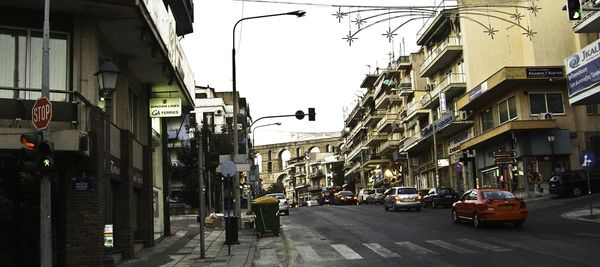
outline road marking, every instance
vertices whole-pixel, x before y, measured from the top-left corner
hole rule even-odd
[[[313,261],[322,261],[321,257],[310,247],[308,246],[297,246],[296,249],[304,261],[308,262]]]
[[[365,246],[381,256],[385,258],[390,258],[399,257],[401,256],[376,243],[364,243]]]
[[[278,262],[275,248],[269,248],[267,249],[260,249],[259,252],[259,259],[254,261],[254,264],[257,265],[273,266],[278,264]]]
[[[449,250],[454,252],[463,254],[468,253],[474,253],[475,251],[464,248],[441,240],[426,240],[426,242]]]
[[[504,248],[496,246],[492,244],[480,242],[475,240],[467,239],[457,239],[457,241],[464,243],[480,248],[497,252],[510,251],[512,251],[512,249]]]
[[[188,232],[188,231],[181,230],[179,231],[175,234],[177,237],[181,237],[185,236]]]
[[[423,247],[407,241],[403,242],[394,242],[397,244],[416,253],[424,255],[427,254],[435,255],[439,253],[437,253],[433,251]]]
[[[361,256],[347,246],[343,244],[331,244],[332,247],[345,258],[348,259],[364,259]]]

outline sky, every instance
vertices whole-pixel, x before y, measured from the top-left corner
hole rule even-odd
[[[362,30],[350,46],[344,39],[352,26],[352,32],[357,31],[357,25],[345,16],[340,23],[334,15],[338,10],[337,5],[344,5],[342,12],[357,11],[356,6],[349,9],[348,5],[373,5],[390,6],[408,5],[415,1],[401,0],[342,1],[336,0],[297,0],[292,4],[223,0],[194,0],[194,32],[183,37],[180,41],[193,71],[196,85],[213,87],[217,91],[232,91],[232,46],[233,26],[240,18],[302,10],[306,11],[305,17],[285,16],[246,20],[237,26],[235,36],[237,89],[241,97],[245,97],[250,107],[250,114],[255,123],[254,127],[281,122],[280,126],[263,126],[254,131],[255,145],[263,145],[325,137],[325,133],[339,132],[343,130],[346,114],[355,106],[356,102],[365,91],[360,86],[367,73],[375,73],[376,67],[385,68],[390,60],[390,52],[397,58],[402,52],[406,55],[417,50],[416,41],[417,32],[425,22],[424,18],[415,20],[400,28],[391,43],[384,35],[388,29],[397,27],[402,21],[382,22]],[[267,116],[292,115],[301,110],[307,113],[310,106],[316,109],[316,121],[309,121],[306,116],[302,121],[292,117],[258,119]],[[362,27],[383,18],[366,20]],[[363,11],[360,18],[364,19],[370,15]],[[431,1],[419,1],[423,6]],[[356,14],[350,16],[351,20],[356,20]]]

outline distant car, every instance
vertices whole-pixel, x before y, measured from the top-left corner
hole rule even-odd
[[[274,193],[270,194],[267,194],[267,196],[272,196],[278,199],[279,201],[279,213],[284,213],[285,215],[289,215],[289,204],[287,200],[287,199],[283,193]]]
[[[479,227],[484,223],[490,222],[503,223],[511,223],[518,227],[524,223],[527,217],[528,213],[525,202],[515,197],[511,192],[499,189],[471,189],[464,193],[452,206],[452,220],[456,223],[463,221],[471,221],[474,227]]]
[[[356,205],[358,201],[358,198],[353,192],[349,191],[341,191],[337,193],[336,194],[334,200],[334,204],[339,205]]]
[[[317,198],[313,198],[309,200],[306,203],[307,207],[318,206],[320,205],[319,200]]]
[[[549,190],[551,194],[556,195],[563,197],[569,195],[577,197],[588,193],[588,182],[586,170],[576,170],[561,173],[557,175],[551,177],[549,181]],[[590,181],[592,192],[597,192],[600,188],[600,175],[590,173]]]
[[[429,190],[427,194],[423,198],[423,207],[429,207],[436,208],[441,206],[444,207],[451,207],[454,202],[458,199],[458,195],[452,188],[446,187],[434,187]]]
[[[374,189],[361,189],[359,192],[358,196],[358,200],[359,204],[365,204],[369,203],[369,198],[371,198],[371,194],[374,193]]]
[[[375,187],[374,192],[372,195],[372,203],[374,204],[381,203],[379,204],[383,203],[384,197],[384,192],[387,190],[384,188],[376,188]]]
[[[409,210],[414,209],[417,211],[421,211],[422,206],[421,197],[415,187],[391,187],[385,194],[384,202],[384,206],[385,211],[392,209],[395,211],[402,208]]]

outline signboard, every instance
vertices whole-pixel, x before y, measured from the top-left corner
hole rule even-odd
[[[472,138],[473,138],[474,134],[473,133],[473,128],[472,128],[465,130],[453,136],[448,139],[448,154],[452,155],[453,154],[459,151],[460,151],[460,144],[461,144]]]
[[[498,165],[509,164],[515,164],[517,160],[513,158],[517,155],[516,151],[496,151],[492,153],[495,159],[495,163]]]
[[[580,166],[584,168],[593,168],[593,167],[595,164],[595,157],[593,153],[591,152],[586,152],[581,155],[580,158],[579,163],[580,161]]]
[[[526,68],[526,77],[529,78],[563,78],[564,76],[564,69],[562,68]]]
[[[570,98],[583,92],[600,82],[600,40],[596,40],[576,53],[564,59],[564,62],[567,74],[567,85]],[[570,99],[570,103],[574,102]]]
[[[112,247],[114,246],[113,231],[113,224],[105,224],[104,231],[104,247]]]
[[[150,117],[180,117],[182,114],[181,109],[181,98],[151,98],[149,102]]]
[[[32,114],[31,116],[33,124],[37,130],[42,130],[46,128],[51,120],[52,116],[52,104],[47,97],[43,97],[38,99],[35,103],[32,108]]]
[[[219,172],[223,175],[227,177],[234,177],[237,171],[237,167],[235,163],[232,161],[225,161],[219,166],[220,168]]]
[[[449,160],[447,159],[439,159],[437,160],[438,162],[438,167],[444,167],[449,166]]]
[[[94,185],[92,179],[87,177],[84,175],[81,177],[72,177],[71,180],[71,190],[74,191],[85,192],[89,192],[94,190]]]
[[[486,81],[470,90],[468,93],[469,99],[469,101],[472,101],[478,97],[483,94],[483,92],[487,91],[487,81]]]
[[[442,114],[447,112],[446,100],[445,93],[446,92],[440,92],[439,97],[440,111]]]

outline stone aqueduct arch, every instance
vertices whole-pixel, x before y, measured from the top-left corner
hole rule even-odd
[[[280,156],[283,151],[288,150],[292,159],[310,151],[314,148],[318,148],[322,152],[338,152],[343,141],[338,137],[325,138],[290,142],[256,146],[254,147],[255,153],[261,155],[261,160],[260,164],[261,168],[260,177],[262,180],[262,188],[267,189],[272,184],[282,179],[287,175],[282,168],[281,163]],[[269,166],[271,166],[271,171],[269,171]]]

